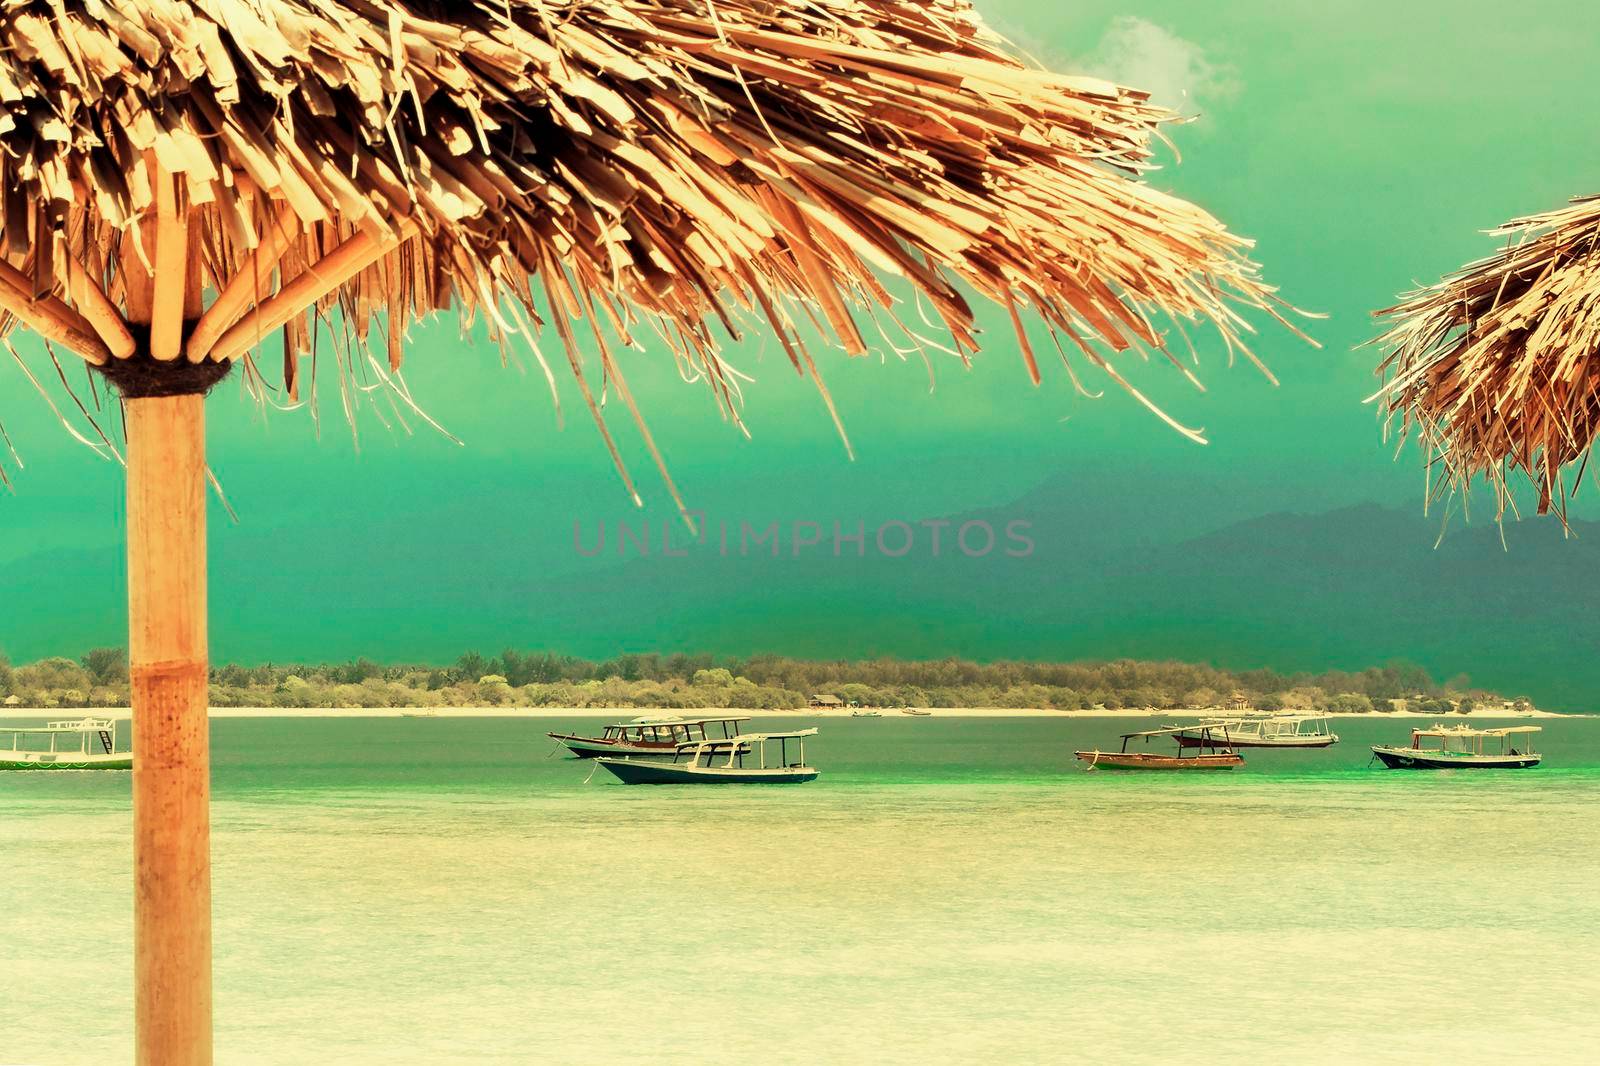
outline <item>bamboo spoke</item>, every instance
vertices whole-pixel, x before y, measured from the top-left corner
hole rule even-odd
[[[301,229],[298,216],[291,207],[285,206],[260,242],[195,324],[186,345],[185,354],[190,362],[198,363],[205,359],[224,332],[234,324],[247,306],[262,297],[284,253]]]
[[[118,309],[97,282],[88,275],[82,264],[74,258],[68,257],[69,294],[76,308],[88,322],[115,358],[128,358],[135,351],[135,342]]]
[[[397,232],[381,239],[366,231],[356,234],[316,262],[222,335],[209,352],[209,357],[219,362],[236,358],[256,345],[265,336],[283,325],[415,235],[418,230],[416,223],[408,219],[401,223]]]
[[[0,261],[0,308],[14,316],[44,338],[62,344],[93,364],[104,365],[112,356],[112,351],[85,317],[53,295],[37,300],[30,298],[34,285],[33,279],[8,263]]]
[[[153,170],[156,203],[155,238],[155,274],[150,336],[150,353],[156,360],[169,361],[177,359],[182,342],[186,272],[189,266],[187,221],[179,205],[173,175],[156,166]]]

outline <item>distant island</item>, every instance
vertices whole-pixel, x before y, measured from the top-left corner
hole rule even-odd
[[[213,707],[308,708],[516,707],[798,710],[816,706],[1036,709],[1069,711],[1120,710],[1314,711],[1332,713],[1526,713],[1534,710],[1530,701],[1475,688],[1464,675],[1437,683],[1423,668],[1402,662],[1351,672],[1281,674],[1271,670],[1229,671],[1202,664],[1166,661],[976,662],[953,658],[934,660],[811,661],[766,654],[743,659],[684,654],[629,654],[598,662],[549,652],[523,653],[508,649],[495,657],[469,651],[447,666],[416,664],[383,665],[365,658],[322,665],[220,664],[210,670]],[[14,666],[0,653],[0,710],[127,707],[129,700],[126,652],[119,648],[94,648],[75,660],[59,656]]]

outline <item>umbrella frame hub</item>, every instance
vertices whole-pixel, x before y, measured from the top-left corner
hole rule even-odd
[[[114,359],[93,368],[126,399],[196,395],[205,395],[228,375],[232,368],[232,361],[216,362],[208,360],[196,363],[183,359],[167,361],[154,358],[149,352],[148,331],[135,325],[130,327],[137,345],[135,353],[128,358]]]

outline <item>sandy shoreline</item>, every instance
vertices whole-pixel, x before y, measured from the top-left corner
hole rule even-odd
[[[796,717],[835,719],[852,717],[850,710],[781,710],[709,709],[653,710],[648,708],[480,707],[404,708],[279,708],[273,707],[211,708],[211,718],[395,718],[406,717],[471,718],[475,717],[544,719],[601,718],[621,723],[646,715],[694,718],[723,715],[743,718]],[[928,716],[947,718],[1169,718],[1174,720],[1222,717],[1229,712],[1188,708],[1160,711],[1140,709],[1098,710],[1073,710],[997,708],[931,708]],[[1328,713],[1329,718],[1472,720],[1586,717],[1542,711],[1520,716],[1472,713],[1443,715],[1408,712]],[[81,716],[129,718],[129,708],[0,708],[0,718],[63,718]],[[914,717],[898,709],[881,709],[882,717]]]

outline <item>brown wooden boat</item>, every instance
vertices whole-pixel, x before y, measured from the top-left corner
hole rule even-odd
[[[1121,752],[1077,751],[1075,756],[1086,763],[1085,769],[1188,770],[1230,769],[1244,764],[1243,758],[1236,752],[1198,753],[1192,756],[1171,755],[1143,752]]]
[[[1219,730],[1221,738],[1214,734],[1211,726],[1174,727],[1123,734],[1120,750],[1115,752],[1096,751],[1075,751],[1076,758],[1085,763],[1085,770],[1106,769],[1195,771],[1200,770],[1225,770],[1244,765],[1244,759],[1229,746],[1225,728]],[[1190,738],[1194,743],[1193,749],[1179,742],[1177,755],[1165,755],[1152,752],[1128,751],[1129,740],[1141,738],[1148,742],[1151,738],[1162,736],[1180,737],[1198,730],[1198,735]]]

